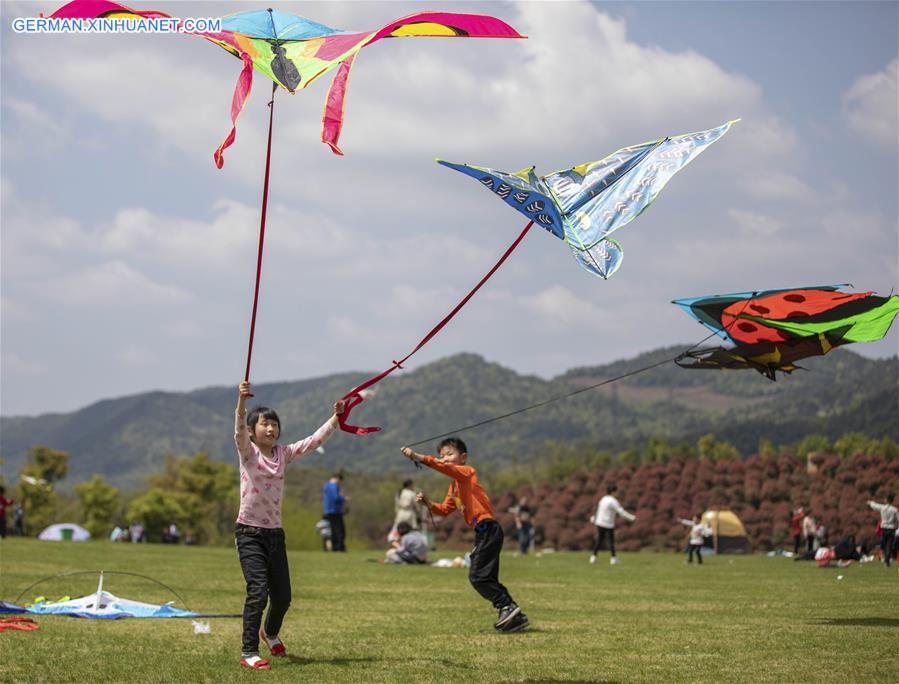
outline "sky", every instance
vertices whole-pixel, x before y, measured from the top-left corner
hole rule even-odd
[[[469,178],[433,163],[438,158],[512,171],[534,165],[543,174],[604,157],[619,148],[659,137],[711,128],[741,116],[743,121],[676,176],[646,213],[615,234],[626,254],[620,270],[606,282],[581,271],[561,240],[534,230],[485,287],[406,368],[460,352],[473,352],[523,373],[551,377],[572,367],[602,364],[663,346],[695,343],[707,334],[669,300],[707,294],[831,283],[888,294],[898,286],[897,2],[513,2],[142,3],[130,5],[183,17],[205,17],[274,6],[340,29],[369,30],[416,11],[430,9],[492,14],[515,26],[528,40],[388,39],[364,49],[356,59],[347,99],[340,158],[318,140],[328,74],[295,95],[278,92],[263,275],[251,374],[253,382],[289,381],[344,371],[379,371],[404,354],[485,274],[523,227],[524,219]],[[241,63],[197,36],[15,34],[10,21],[56,10],[52,2],[1,2],[0,69],[0,413],[8,416],[70,411],[103,399],[154,390],[177,391],[239,383],[244,372],[256,260],[270,82],[259,74],[222,170],[215,169],[211,155],[229,130],[230,101]],[[883,341],[852,348],[872,358],[897,354],[896,326]]]

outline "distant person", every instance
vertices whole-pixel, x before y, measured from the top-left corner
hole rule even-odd
[[[802,535],[802,523],[805,516],[804,510],[801,506],[795,509],[791,518],[790,530],[794,543],[793,555],[798,555],[800,550]]]
[[[118,542],[122,541],[123,531],[122,527],[116,525],[111,532],[109,538],[110,542]]]
[[[180,532],[175,522],[172,522],[168,527],[167,533],[169,537],[170,543],[175,544],[179,543],[180,539]]]
[[[7,534],[7,515],[6,511],[7,507],[15,503],[15,500],[6,498],[5,493],[5,487],[0,486],[0,538],[6,538]]]
[[[418,529],[419,523],[419,509],[416,499],[416,493],[413,487],[413,480],[407,478],[403,483],[395,498],[395,509],[394,528],[398,528],[399,524],[403,522],[407,523],[412,530]]]
[[[607,486],[607,494],[599,500],[595,515],[590,518],[597,529],[597,533],[590,560],[591,565],[596,562],[597,554],[606,538],[609,540],[610,564],[615,565],[620,562],[616,555],[614,543],[614,535],[616,516],[619,515],[632,522],[637,518],[624,509],[614,495],[618,488],[614,483]]]
[[[329,439],[338,427],[338,415],[344,411],[344,401],[334,403],[334,414],[309,437],[285,446],[276,443],[281,434],[281,424],[277,413],[268,407],[257,406],[247,415],[246,400],[250,395],[250,383],[245,381],[239,385],[235,419],[235,443],[239,457],[240,506],[235,531],[237,551],[247,590],[243,614],[243,639],[240,666],[254,669],[271,669],[269,662],[259,657],[259,640],[265,642],[273,656],[286,656],[286,648],[278,636],[285,615],[291,601],[291,584],[281,517],[285,469],[289,463],[316,449]],[[269,606],[264,625],[261,618],[268,602]]]
[[[14,516],[14,534],[17,536],[25,536],[24,521],[24,512],[21,503],[16,505]]]
[[[399,538],[386,553],[385,564],[423,564],[427,562],[428,542],[424,535],[417,531],[412,529],[408,522],[402,521],[397,525],[397,531]]]
[[[822,520],[818,520],[815,529],[815,543],[818,548],[828,546],[828,529]]]
[[[693,555],[695,552],[698,564],[703,564],[701,549],[702,549],[706,537],[712,534],[711,528],[702,522],[701,515],[695,515],[690,519],[679,519],[680,523],[685,525],[690,528],[688,537],[687,564],[692,564],[693,560]]]
[[[893,493],[888,493],[884,504],[869,500],[868,507],[880,513],[880,527],[881,531],[880,548],[885,566],[889,568],[896,552],[897,532],[899,528],[899,511],[894,504],[898,501]]]
[[[345,533],[344,518],[346,503],[346,499],[341,490],[341,485],[344,479],[342,473],[335,473],[325,484],[323,490],[323,510],[324,518],[330,523],[331,531],[331,546],[333,552],[345,552]]]
[[[805,542],[806,553],[814,552],[815,534],[816,522],[810,511],[806,511],[802,521],[802,536]]]
[[[833,547],[837,560],[854,560],[859,561],[863,558],[862,549],[856,544],[855,535],[848,535]]]
[[[528,618],[499,581],[499,566],[504,537],[503,529],[496,520],[491,502],[478,479],[476,469],[466,464],[468,457],[467,447],[461,439],[451,436],[438,444],[439,457],[418,454],[406,446],[400,449],[404,456],[452,478],[446,497],[441,504],[432,503],[421,491],[417,496],[418,500],[427,506],[431,513],[446,516],[459,509],[468,525],[475,529],[475,544],[470,554],[469,580],[475,590],[498,610],[498,618],[494,624],[496,630],[504,632],[515,632],[525,629],[529,626]]]
[[[527,498],[523,497],[519,500],[518,504],[514,509],[515,521],[518,543],[521,554],[526,555],[533,541],[533,534],[532,511],[527,502]]]
[[[145,541],[144,536],[144,527],[138,522],[136,521],[131,524],[130,529],[130,538],[133,543],[140,543]]]

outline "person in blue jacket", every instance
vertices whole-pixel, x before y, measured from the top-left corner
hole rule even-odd
[[[330,523],[331,531],[332,550],[336,552],[345,552],[345,536],[344,517],[346,500],[341,491],[341,486],[344,476],[340,473],[336,473],[325,483],[323,491],[323,510],[324,518]]]

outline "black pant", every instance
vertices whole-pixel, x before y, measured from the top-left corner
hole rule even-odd
[[[688,546],[688,562],[692,563],[694,551],[696,554],[697,560],[699,564],[703,564],[701,550],[703,544],[692,544],[691,542]]]
[[[256,655],[259,651],[259,632],[263,612],[268,601],[269,607],[265,622],[265,633],[269,636],[278,636],[283,619],[291,602],[291,589],[284,533],[283,529],[268,529],[238,524],[236,528],[236,545],[241,566],[246,582],[247,595],[243,615],[243,638],[242,655]]]
[[[331,531],[332,551],[346,551],[345,544],[345,534],[344,517],[342,513],[335,513],[333,514],[325,514],[324,517],[330,523]]]
[[[0,538],[5,538],[7,535],[7,520],[5,515],[0,518]]]
[[[814,551],[814,537],[810,536],[806,538],[806,552],[810,552]]]
[[[801,535],[797,534],[795,535],[794,536],[794,552],[793,550],[794,555],[798,554],[799,552],[800,547],[801,543]]]
[[[880,541],[880,546],[885,564],[889,566],[892,561],[896,551],[895,543],[896,539],[895,535],[896,531],[895,529],[883,528],[881,529],[882,535]]]
[[[531,544],[532,526],[530,522],[522,522],[521,527],[517,530],[519,547],[522,554],[527,554]]]
[[[500,525],[495,520],[487,520],[475,526],[475,545],[470,555],[469,581],[477,592],[483,597],[491,602],[495,609],[499,609],[514,602],[507,590],[498,580],[500,555],[504,539],[504,534]]]
[[[605,527],[597,526],[597,534],[592,553],[595,556],[600,549],[604,540],[608,535],[609,543],[609,549],[612,557],[616,556],[615,550],[614,529]]]

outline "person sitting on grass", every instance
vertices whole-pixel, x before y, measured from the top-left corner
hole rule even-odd
[[[269,662],[259,657],[259,638],[265,642],[273,656],[286,656],[286,648],[278,636],[285,615],[291,601],[291,589],[284,534],[281,524],[281,514],[285,468],[290,462],[319,447],[333,434],[339,424],[337,416],[344,412],[344,401],[334,403],[334,414],[311,436],[286,446],[275,444],[281,433],[280,419],[274,410],[261,406],[255,408],[247,415],[245,402],[250,393],[250,382],[240,382],[235,419],[235,442],[239,456],[240,504],[236,525],[236,545],[239,559],[246,582],[247,595],[243,615],[243,639],[240,666],[256,669],[271,669]],[[269,607],[264,626],[261,618],[268,602]]]
[[[475,544],[470,554],[469,580],[474,588],[481,596],[490,601],[499,612],[494,628],[503,632],[516,632],[529,627],[529,620],[498,579],[500,558],[504,537],[503,529],[496,520],[491,502],[478,480],[476,469],[466,464],[468,454],[466,444],[459,438],[449,437],[438,444],[439,459],[429,455],[418,454],[408,447],[402,447],[401,451],[404,456],[452,478],[446,497],[442,504],[434,504],[421,491],[417,495],[417,500],[425,505],[435,515],[446,516],[459,509],[467,524],[475,530]]]
[[[424,535],[417,531],[412,529],[409,523],[405,521],[401,521],[395,526],[399,539],[392,542],[392,548],[387,550],[384,562],[388,564],[422,564],[427,563],[428,542]]]

